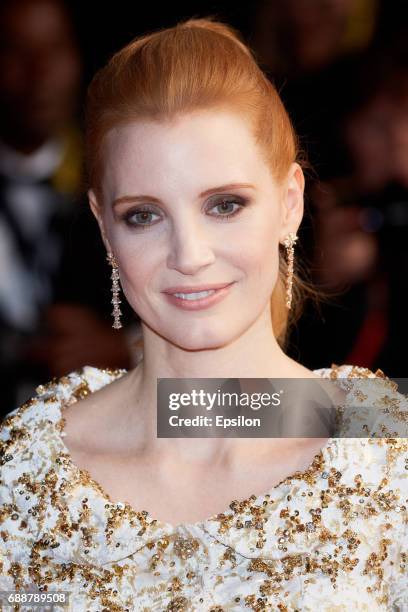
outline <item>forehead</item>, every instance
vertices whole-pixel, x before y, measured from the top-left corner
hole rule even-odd
[[[106,137],[103,150],[103,183],[113,189],[135,185],[142,189],[166,182],[166,188],[170,183],[196,186],[201,177],[206,187],[208,181],[225,180],[261,179],[261,175],[269,174],[269,170],[264,163],[249,123],[238,114],[226,111],[202,111],[179,116],[171,121],[162,122],[154,121],[140,121],[126,124],[111,130]]]

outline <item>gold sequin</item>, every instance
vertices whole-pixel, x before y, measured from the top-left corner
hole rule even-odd
[[[70,590],[74,599],[73,610],[137,611],[228,612],[240,609],[258,611],[317,609],[327,611],[344,604],[352,608],[387,610],[394,606],[408,606],[407,581],[408,553],[407,547],[408,501],[407,479],[408,457],[407,439],[388,435],[383,438],[336,439],[317,455],[307,470],[288,476],[264,495],[252,495],[244,500],[233,500],[224,512],[194,525],[183,525],[182,531],[152,518],[146,510],[137,510],[124,503],[114,503],[89,473],[76,467],[63,443],[64,423],[63,406],[70,405],[123,375],[127,371],[86,367],[38,387],[36,396],[8,415],[0,426],[0,586],[3,590],[24,589],[33,584],[39,591]],[[363,367],[334,365],[320,374],[333,379],[376,378],[381,382],[376,400],[390,423],[385,434],[395,431],[408,415],[399,393],[380,369],[374,374]],[[370,398],[363,391],[354,397],[362,407]]]
[[[177,538],[174,543],[174,551],[177,556],[182,559],[186,559],[190,557],[195,553],[199,546],[199,542],[193,538]]]

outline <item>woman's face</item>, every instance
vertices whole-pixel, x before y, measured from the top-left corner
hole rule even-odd
[[[114,253],[119,267],[121,286],[130,305],[144,323],[166,340],[185,349],[203,349],[224,346],[247,331],[261,315],[270,317],[270,300],[278,275],[278,246],[289,231],[297,232],[303,213],[303,174],[298,164],[293,164],[284,183],[277,185],[263,160],[249,126],[238,114],[220,110],[197,112],[180,116],[170,123],[147,121],[131,123],[111,130],[105,139],[103,176],[101,185],[103,202],[98,202],[93,191],[89,192],[91,208],[98,220],[106,248]],[[231,284],[223,299],[205,308],[194,311],[172,303],[164,291],[170,287],[205,286],[214,284]]]

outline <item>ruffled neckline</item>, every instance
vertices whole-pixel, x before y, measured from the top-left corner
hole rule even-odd
[[[130,516],[138,517],[142,516],[147,524],[152,524],[166,531],[173,532],[181,528],[194,530],[198,528],[207,529],[213,523],[222,521],[233,512],[257,505],[261,506],[272,497],[285,497],[295,481],[302,480],[314,481],[322,475],[323,471],[327,471],[333,458],[333,453],[328,451],[337,445],[337,438],[329,438],[319,452],[315,454],[309,466],[304,470],[299,470],[287,476],[263,493],[259,494],[253,494],[242,500],[232,500],[227,508],[222,512],[216,513],[205,519],[190,523],[183,522],[176,525],[155,518],[146,510],[138,510],[134,508],[126,501],[114,502],[101,484],[91,476],[88,471],[77,466],[73,460],[70,451],[63,440],[65,423],[64,408],[73,403],[119,378],[127,373],[127,369],[102,369],[92,366],[86,366],[59,379],[59,387],[63,392],[64,401],[58,402],[55,406],[58,412],[58,422],[56,426],[56,440],[64,457],[64,465],[75,481],[87,481],[93,492],[111,508],[126,509]],[[324,378],[330,369],[320,369],[313,372]]]
[[[213,515],[202,521],[174,525],[156,519],[147,511],[139,511],[125,502],[113,502],[103,488],[89,473],[75,464],[62,437],[64,424],[63,406],[73,403],[124,375],[125,369],[102,369],[90,365],[36,388],[37,396],[28,402],[24,410],[15,415],[18,423],[29,423],[32,434],[29,438],[32,473],[25,476],[31,480],[41,479],[41,507],[55,508],[58,512],[48,512],[43,516],[40,528],[33,514],[27,514],[33,502],[16,493],[14,499],[16,505],[29,521],[32,529],[36,531],[39,554],[57,562],[89,564],[99,567],[128,557],[136,553],[149,556],[154,543],[161,540],[160,548],[173,539],[195,543],[201,541],[205,547],[218,542],[244,557],[255,559],[283,559],[290,555],[309,555],[321,545],[320,536],[323,527],[321,509],[334,502],[330,495],[330,490],[341,476],[340,470],[355,453],[370,462],[374,461],[372,452],[364,440],[330,438],[315,456],[308,469],[291,474],[265,492],[239,501],[233,500],[224,512]],[[370,377],[383,376],[380,370],[374,374],[367,369],[354,366],[332,364],[332,368],[323,368],[313,372],[323,378],[337,379],[340,387],[347,390],[349,377]]]

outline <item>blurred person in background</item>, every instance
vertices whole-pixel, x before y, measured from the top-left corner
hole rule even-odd
[[[313,168],[324,184],[308,180],[306,198],[311,214],[305,223],[302,238],[313,260],[314,281],[334,296],[321,304],[319,314],[308,304],[307,314],[293,331],[291,350],[296,358],[301,355],[309,367],[317,367],[329,358],[337,362],[357,362],[367,367],[375,367],[380,363],[395,376],[404,376],[405,366],[402,348],[406,339],[400,296],[406,289],[401,269],[407,270],[405,185],[406,161],[406,99],[403,93],[406,76],[407,32],[401,12],[375,0],[264,0],[258,4],[254,15],[253,44],[270,77],[279,86],[281,95],[290,111]],[[321,329],[321,318],[324,322],[324,338]]]
[[[338,162],[333,145],[333,130],[336,124],[336,117],[341,111],[345,100],[349,95],[348,82],[349,72],[356,59],[373,41],[378,24],[380,4],[378,0],[261,0],[254,11],[251,41],[264,68],[277,86],[282,97],[293,118],[296,128],[307,150],[309,159],[321,179],[329,177]]]
[[[87,232],[86,242],[80,243],[79,226],[87,224],[86,217],[90,213],[80,210],[79,200],[82,184],[82,139],[76,116],[80,96],[82,67],[79,49],[70,15],[64,3],[58,0],[4,0],[0,7],[0,320],[0,372],[7,385],[3,389],[2,412],[11,405],[25,400],[44,375],[57,375],[61,366],[59,355],[64,354],[62,369],[81,366],[84,347],[92,347],[93,357],[108,363],[126,365],[129,359],[127,345],[115,339],[115,350],[111,352],[108,340],[112,331],[108,324],[94,314],[99,296],[94,295],[92,280],[103,270],[97,255],[100,240],[96,231]],[[70,283],[74,270],[66,253],[74,246],[70,241],[70,231],[75,225],[75,252],[95,268],[88,282],[88,307],[80,306],[82,296],[86,303],[86,291],[81,292],[80,282]],[[82,352],[76,350],[79,341]],[[60,302],[48,309],[54,301]]]
[[[401,46],[396,44],[397,51],[381,52],[362,58],[351,77],[354,96],[337,125],[338,135],[336,139],[343,151],[346,170],[321,185],[315,185],[311,194],[317,217],[316,248],[316,268],[322,281],[333,287],[346,287],[347,291],[336,303],[324,306],[326,334],[326,351],[333,352],[333,343],[337,352],[336,360],[355,360],[367,367],[375,367],[380,363],[396,377],[404,377],[406,373],[405,349],[408,338],[403,297],[408,289],[408,65],[401,52]],[[313,363],[318,357],[308,347],[315,328],[304,326],[300,332],[302,351]]]

